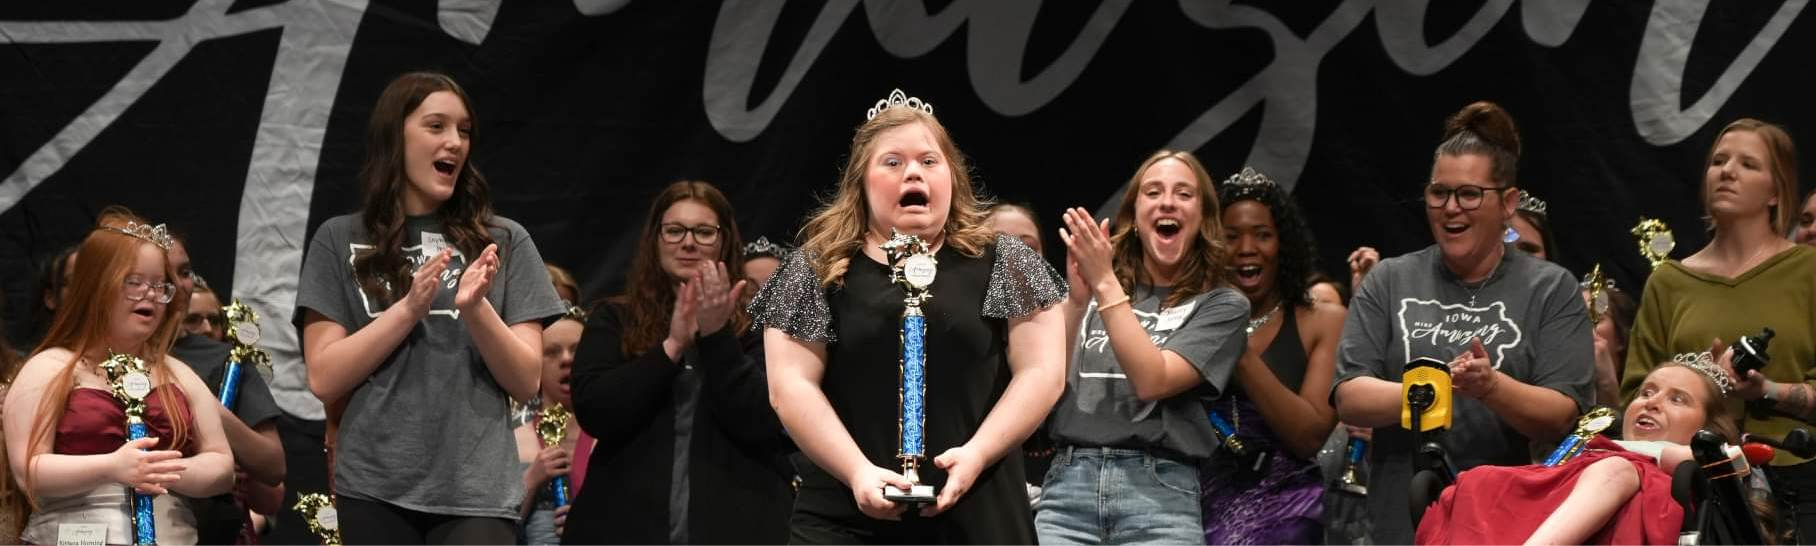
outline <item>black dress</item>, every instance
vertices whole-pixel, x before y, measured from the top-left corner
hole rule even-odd
[[[1066,283],[1048,263],[1014,237],[998,237],[979,257],[966,257],[948,245],[937,252],[938,273],[923,311],[927,317],[925,442],[927,462],[921,481],[943,489],[947,473],[931,464],[932,458],[971,439],[1012,378],[1007,357],[1008,319],[1031,314],[1065,298]],[[898,471],[899,320],[904,308],[902,289],[890,282],[890,268],[856,252],[841,285],[822,290],[805,253],[796,252],[752,303],[753,317],[804,341],[827,343],[827,361],[821,387],[843,424],[873,465]],[[793,513],[792,543],[1034,543],[1035,537],[1020,456],[1012,451],[981,472],[968,494],[945,514],[922,519],[912,510],[899,522],[875,520],[861,514],[846,484],[810,463],[800,468],[802,482]]]
[[[577,422],[597,441],[590,458],[584,487],[573,503],[561,542],[568,544],[624,543],[633,544],[780,544],[787,538],[792,470],[785,456],[792,448],[768,402],[760,329],[736,336],[730,326],[698,339],[677,364],[658,346],[638,355],[624,356],[620,345],[624,329],[621,305],[606,305],[590,319],[575,357],[570,384]]]

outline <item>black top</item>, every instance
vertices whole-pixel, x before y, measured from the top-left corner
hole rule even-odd
[[[204,544],[231,544],[236,541],[246,517],[244,508],[240,506],[233,492],[203,499],[191,499],[191,506],[196,516],[198,542]],[[183,335],[176,340],[168,353],[189,366],[219,399],[231,346],[199,335]],[[271,421],[281,414],[263,376],[250,363],[242,363],[239,388],[234,415],[253,429]]]
[[[677,539],[690,543],[780,544],[787,540],[792,469],[784,456],[792,449],[768,401],[760,331],[755,329],[740,337],[730,327],[699,339],[677,364],[659,346],[628,359],[621,350],[623,307],[609,304],[591,317],[576,354],[570,384],[579,426],[596,439],[585,482],[568,518],[562,542],[570,544],[618,543],[667,544]],[[677,423],[677,411],[692,415],[691,423]],[[687,438],[682,454],[677,455],[677,437]],[[683,514],[671,509],[672,501],[680,501]],[[686,483],[675,488],[677,475]]]
[[[1270,370],[1287,389],[1296,393],[1301,389],[1309,361],[1297,328],[1296,313],[1296,306],[1285,305],[1277,319],[1282,321],[1279,331],[1260,357]]]
[[[979,257],[966,257],[948,245],[937,251],[938,273],[923,308],[926,319],[926,388],[923,482],[943,489],[947,474],[930,463],[933,458],[968,441],[1000,398],[1011,376],[1007,356],[1008,316],[1023,316],[1064,299],[1064,282],[1018,240],[1000,238]],[[873,465],[900,472],[898,433],[901,317],[904,309],[903,289],[890,282],[890,268],[855,251],[841,286],[820,290],[803,252],[791,257],[751,307],[760,317],[779,300],[792,309],[825,307],[829,312],[828,332],[813,331],[820,322],[771,314],[766,322],[798,338],[827,341],[827,361],[821,388],[851,436]],[[859,512],[848,486],[812,464],[804,465],[796,511],[811,518],[857,530],[856,536],[880,542],[915,542],[1029,544],[1036,540],[1023,479],[1022,458],[1012,452],[982,471],[966,496],[950,510],[929,520],[908,514],[902,522],[875,521]]]

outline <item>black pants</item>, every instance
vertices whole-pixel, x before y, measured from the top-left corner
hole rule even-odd
[[[406,509],[384,503],[339,497],[337,502],[344,544],[514,544],[517,540],[514,521],[502,518],[468,517],[425,513]]]
[[[325,425],[323,421],[312,421],[285,414],[280,415],[276,421],[286,460],[285,493],[282,508],[276,516],[272,530],[261,539],[266,544],[320,545],[320,538],[309,532],[300,513],[293,509],[300,494],[315,493],[328,493],[326,460],[324,443]]]

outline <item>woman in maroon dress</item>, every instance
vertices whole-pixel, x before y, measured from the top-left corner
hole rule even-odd
[[[24,543],[57,544],[69,528],[98,523],[107,543],[129,543],[133,536],[126,504],[131,491],[154,495],[157,540],[175,544],[196,542],[195,519],[186,504],[169,496],[208,497],[228,492],[233,484],[233,462],[217,412],[190,410],[217,406],[210,390],[188,366],[166,355],[183,318],[167,306],[176,292],[166,252],[170,244],[162,226],[152,226],[124,211],[105,214],[78,251],[67,300],[60,306],[46,337],[16,376],[5,399],[4,430],[10,470],[36,507],[18,538]],[[130,354],[146,361],[153,390],[145,399],[148,437],[127,442],[125,411],[99,366],[112,353]]]

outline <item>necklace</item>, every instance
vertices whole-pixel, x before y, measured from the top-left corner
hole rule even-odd
[[[1477,294],[1490,283],[1502,262],[1505,258],[1504,246],[1502,252],[1489,272],[1476,287],[1472,288],[1459,276],[1455,277],[1455,281],[1462,289],[1468,293],[1469,299],[1468,305],[1472,307],[1476,306]]]
[[[1249,319],[1246,329],[1246,334],[1251,336],[1259,329],[1267,324],[1281,309],[1281,304],[1277,303],[1272,309],[1258,318]]]

